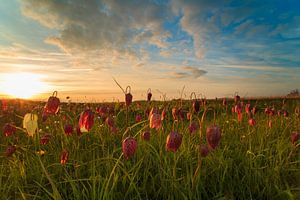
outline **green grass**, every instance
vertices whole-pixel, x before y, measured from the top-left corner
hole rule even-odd
[[[186,120],[173,124],[171,109],[177,102],[167,102],[168,106],[167,120],[163,122],[163,130],[151,130],[151,138],[149,142],[143,141],[140,136],[150,122],[146,119],[139,123],[135,123],[135,114],[143,112],[147,105],[145,102],[139,109],[135,104],[131,105],[129,112],[129,130],[126,126],[126,110],[119,105],[115,105],[116,110],[114,115],[119,132],[113,134],[100,118],[95,117],[95,123],[91,131],[80,136],[66,136],[63,131],[64,121],[62,115],[67,115],[67,122],[71,123],[76,126],[80,112],[84,110],[86,105],[80,104],[72,105],[62,104],[60,115],[52,116],[45,122],[39,121],[40,133],[31,139],[20,129],[11,137],[0,137],[0,151],[5,152],[6,147],[11,144],[17,145],[17,150],[11,157],[7,157],[2,153],[0,157],[0,199],[172,199],[300,199],[300,159],[299,146],[292,145],[290,141],[291,132],[299,129],[300,119],[295,116],[294,111],[295,107],[300,105],[300,99],[288,99],[285,107],[290,113],[289,119],[276,116],[272,117],[273,125],[272,129],[267,127],[268,118],[263,112],[263,107],[274,104],[276,109],[281,109],[280,100],[266,100],[252,101],[252,105],[256,102],[261,109],[255,116],[257,124],[254,128],[248,126],[246,113],[242,122],[237,122],[236,115],[232,115],[230,105],[227,111],[212,100],[209,106],[214,108],[216,115],[216,123],[222,130],[221,144],[205,158],[199,156],[199,144],[206,144],[205,135],[206,127],[213,124],[213,112],[208,112],[203,122],[201,139],[199,130],[195,135],[190,135],[187,128],[190,121]],[[24,102],[20,104],[11,101],[11,110],[7,113],[1,112],[1,126],[8,122],[14,121],[17,127],[21,127],[22,119],[19,117],[32,110],[32,106],[39,106],[34,112],[41,116],[42,103]],[[138,148],[136,154],[131,159],[127,160],[122,155],[122,139],[129,135],[135,136],[138,142]],[[183,135],[183,142],[176,153],[166,152],[165,143],[168,134],[173,128]],[[60,165],[60,154],[63,149],[69,149],[69,160],[65,166]],[[38,138],[45,133],[53,134],[49,144],[41,145]],[[187,101],[182,104],[186,111],[190,109],[191,103]],[[204,107],[195,118],[201,119]],[[152,106],[163,106],[158,102],[153,102]],[[37,154],[41,150],[45,151],[44,155]],[[98,105],[90,104],[93,109]]]

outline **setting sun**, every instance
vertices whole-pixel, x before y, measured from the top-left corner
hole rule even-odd
[[[48,85],[41,80],[41,75],[30,73],[16,73],[12,74],[6,74],[2,76],[0,84],[0,88],[1,92],[12,97],[18,98],[22,98],[27,99],[32,97],[33,96],[46,91],[48,87]]]

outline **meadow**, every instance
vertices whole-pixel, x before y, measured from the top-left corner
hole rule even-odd
[[[201,199],[300,199],[300,153],[299,149],[300,125],[300,98],[288,98],[244,99],[237,96],[231,99],[216,99],[208,100],[191,95],[191,100],[153,101],[149,99],[144,101],[132,101],[127,92],[125,102],[105,103],[84,103],[60,102],[54,93],[47,102],[39,102],[20,100],[1,100],[0,126],[2,127],[0,141],[0,199]]]

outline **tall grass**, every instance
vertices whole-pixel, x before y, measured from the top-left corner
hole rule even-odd
[[[163,123],[163,128],[158,131],[151,129],[151,138],[149,142],[142,140],[140,135],[148,126],[149,121],[145,118],[141,123],[135,123],[135,114],[144,112],[148,104],[143,103],[140,108],[135,104],[130,106],[129,113],[129,129],[126,125],[126,109],[116,104],[115,118],[118,129],[118,133],[112,133],[101,118],[97,117],[91,131],[80,136],[76,135],[68,136],[64,134],[63,126],[65,122],[62,115],[67,115],[67,121],[76,125],[79,114],[86,105],[78,104],[70,111],[70,105],[63,104],[59,115],[50,117],[46,122],[39,121],[39,133],[33,137],[29,137],[20,129],[11,137],[0,136],[0,151],[4,152],[9,143],[17,145],[17,151],[10,157],[6,157],[2,152],[0,160],[0,199],[155,199],[300,199],[300,159],[299,146],[292,145],[290,141],[290,133],[299,127],[299,120],[293,113],[293,109],[300,104],[300,100],[294,99],[287,102],[286,108],[291,113],[288,118],[276,116],[272,117],[273,123],[272,129],[267,126],[268,117],[261,111],[255,115],[257,123],[254,127],[249,127],[245,113],[243,122],[238,122],[235,114],[231,114],[230,107],[226,109],[213,101],[209,102],[216,112],[216,123],[222,130],[221,144],[206,157],[200,157],[199,152],[199,144],[206,144],[205,135],[206,127],[213,123],[213,112],[208,112],[203,122],[201,130],[203,137],[199,136],[199,131],[195,134],[189,134],[188,130],[189,120],[183,120],[174,125],[170,111],[175,102],[168,102],[168,111],[167,119]],[[21,127],[22,119],[15,116],[23,116],[32,109],[24,104],[6,113],[2,113],[0,126],[9,121],[15,122],[16,126]],[[122,154],[122,141],[129,133],[137,138],[138,144],[137,151],[133,158],[126,160]],[[165,142],[168,134],[173,128],[183,134],[183,141],[179,149],[176,153],[166,151]],[[60,154],[63,149],[68,149],[70,156],[66,165],[60,165]],[[39,142],[40,136],[46,133],[53,134],[49,144],[43,146]],[[256,103],[261,109],[270,104],[270,100],[261,100]],[[190,102],[183,102],[183,106],[187,111],[190,107]],[[193,117],[200,119],[204,111],[202,106],[200,113]],[[153,102],[152,106],[163,106],[158,102]],[[41,109],[33,110],[41,116]],[[97,105],[88,105],[94,109]]]

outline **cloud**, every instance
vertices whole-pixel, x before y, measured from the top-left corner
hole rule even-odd
[[[271,37],[273,35],[280,35],[285,38],[289,39],[293,39],[298,38],[300,37],[300,16],[294,16],[291,21],[284,23],[277,24],[276,28],[270,33]]]
[[[22,2],[22,11],[24,15],[38,21],[45,26],[58,31],[58,35],[49,36],[45,41],[50,44],[56,45],[66,52],[73,54],[80,52],[95,52],[93,51],[117,52],[124,55],[128,53],[137,57],[140,49],[136,49],[135,44],[144,42],[161,48],[167,46],[166,40],[170,35],[163,27],[164,20],[168,15],[167,9],[162,5],[158,5],[149,1],[140,2],[137,9],[134,1],[121,1],[116,0],[112,1],[106,0],[100,1],[92,0],[88,2],[84,0],[74,1],[69,1],[27,0]]]
[[[211,34],[212,32],[214,37],[218,37],[219,28],[217,27],[215,22],[216,19],[213,14],[211,17],[207,17],[206,15],[208,11],[214,13],[228,1],[222,1],[222,2],[214,0],[208,1],[188,1],[172,0],[172,9],[175,14],[182,13],[182,17],[180,21],[180,24],[183,30],[187,32],[193,39],[193,43],[195,52],[195,56],[200,59],[203,59],[206,52],[206,47],[207,49],[211,40]]]
[[[171,57],[173,52],[170,50],[162,50],[162,52],[161,50],[159,54],[164,57],[166,58],[170,58]]]
[[[140,69],[138,68],[142,68],[146,65],[143,63],[138,63],[138,64],[133,67]]]
[[[180,68],[180,71],[172,72],[171,73],[172,78],[178,79],[191,78],[196,79],[206,74],[207,72],[207,71],[196,68],[198,67],[185,66]]]
[[[184,69],[182,70],[185,70],[189,72],[194,78],[197,78],[206,74],[207,72],[207,71],[199,69],[195,67],[187,66],[186,66],[182,68]]]

